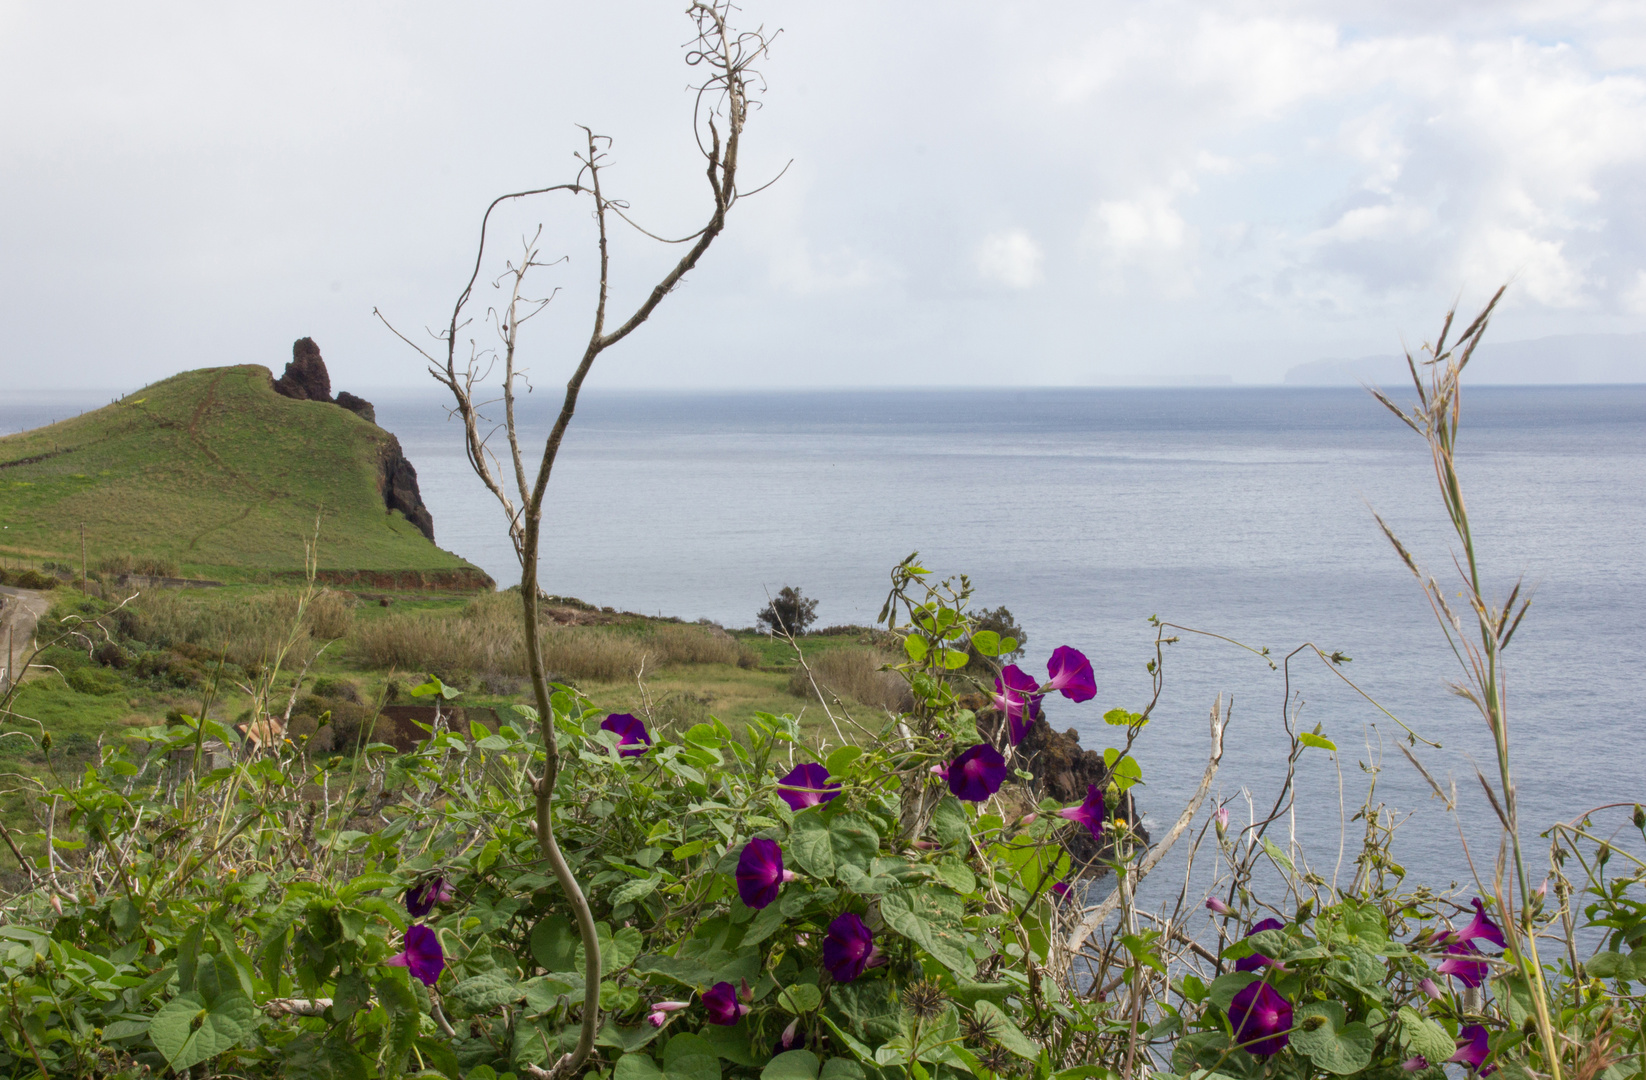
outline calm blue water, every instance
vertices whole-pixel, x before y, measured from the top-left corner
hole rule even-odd
[[[545,589],[624,609],[749,625],[769,592],[791,583],[817,599],[820,624],[872,621],[885,595],[889,567],[914,549],[938,573],[970,573],[981,605],[1007,605],[1029,633],[1029,670],[1064,642],[1085,650],[1099,670],[1099,699],[1086,705],[1053,702],[1053,723],[1077,728],[1089,747],[1107,744],[1100,713],[1116,704],[1139,710],[1150,696],[1151,614],[1283,654],[1308,641],[1354,657],[1344,673],[1442,749],[1421,754],[1436,777],[1456,776],[1466,831],[1483,872],[1497,851],[1473,767],[1496,768],[1484,724],[1445,684],[1459,674],[1417,585],[1376,530],[1375,508],[1440,579],[1455,574],[1427,453],[1421,442],[1358,389],[1264,388],[1196,390],[939,391],[714,395],[594,393],[586,397],[556,468],[542,582]],[[1526,835],[1602,802],[1646,800],[1646,687],[1646,387],[1477,388],[1466,392],[1461,468],[1479,545],[1498,596],[1520,575],[1536,589],[1534,606],[1507,655],[1510,711]],[[1148,785],[1141,799],[1158,834],[1203,771],[1209,706],[1220,691],[1236,704],[1218,792],[1244,817],[1244,789],[1266,809],[1282,771],[1284,682],[1265,662],[1221,642],[1189,637],[1167,650],[1167,690],[1137,751]],[[1317,661],[1298,658],[1290,682],[1305,728],[1319,722],[1340,747],[1347,814],[1353,814],[1376,766],[1379,799],[1417,816],[1402,827],[1398,852],[1415,875],[1440,886],[1465,874],[1456,831],[1392,744],[1400,731]],[[508,583],[516,573],[499,512],[468,472],[457,432],[434,395],[369,394],[417,467],[439,540]],[[1317,868],[1330,879],[1338,850],[1338,775],[1326,753],[1306,756],[1295,828]],[[66,414],[61,405],[0,404],[0,432]]]

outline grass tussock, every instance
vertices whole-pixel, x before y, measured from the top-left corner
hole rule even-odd
[[[645,644],[654,664],[726,664],[748,667],[759,665],[759,655],[722,630],[704,626],[681,624],[657,626]]]
[[[880,670],[889,658],[876,650],[864,648],[844,648],[825,651],[807,661],[811,671],[811,680],[802,669],[790,679],[789,692],[797,697],[814,698],[813,679],[822,692],[832,697],[852,700],[866,706],[902,713],[912,709],[912,698],[907,682],[895,672]]]

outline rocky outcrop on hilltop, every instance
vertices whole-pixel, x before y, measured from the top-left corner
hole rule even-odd
[[[309,336],[297,340],[293,346],[293,358],[287,365],[283,376],[273,383],[276,392],[293,399],[332,402],[329,375],[317,344]]]
[[[375,410],[372,403],[347,391],[340,391],[337,395],[335,402],[339,406],[357,414],[369,423],[376,424]]]
[[[375,411],[372,403],[347,391],[340,391],[334,401],[331,395],[331,381],[318,345],[312,338],[304,337],[293,343],[293,358],[280,379],[274,381],[273,387],[276,392],[292,399],[333,403],[376,425]],[[385,432],[386,440],[381,445],[378,464],[378,488],[387,511],[399,511],[429,540],[434,541],[432,516],[422,502],[415,469],[405,457],[398,440],[391,434]]]

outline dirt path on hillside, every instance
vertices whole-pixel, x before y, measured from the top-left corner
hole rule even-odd
[[[4,688],[20,664],[26,660],[32,648],[37,621],[49,610],[49,602],[41,591],[0,586],[0,598],[4,605],[0,610],[0,669],[0,688]]]

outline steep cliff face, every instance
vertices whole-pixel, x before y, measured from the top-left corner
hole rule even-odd
[[[293,343],[293,360],[287,364],[284,374],[273,385],[276,392],[293,399],[332,403],[352,412],[375,426],[375,410],[370,402],[344,390],[332,399],[329,374],[319,348],[312,338],[304,337]],[[399,510],[429,541],[434,539],[432,516],[422,502],[415,469],[405,457],[398,440],[386,431],[387,440],[381,447],[378,464],[378,488],[387,511]]]
[[[396,437],[390,434],[381,449],[379,463],[379,486],[387,511],[398,510],[430,540],[434,540],[432,516],[421,500],[415,469],[405,457]]]

